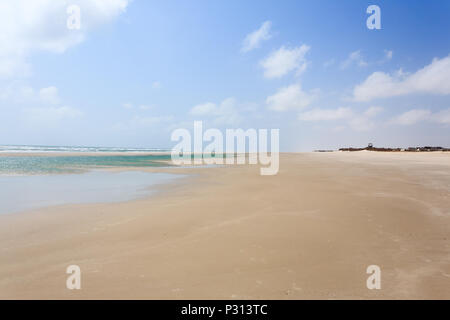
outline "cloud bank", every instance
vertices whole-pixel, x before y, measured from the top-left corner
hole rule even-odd
[[[412,74],[404,74],[401,70],[394,74],[390,74],[382,72],[376,72],[372,74],[362,83],[356,86],[353,91],[353,97],[355,101],[364,102],[379,98],[386,98],[398,96],[403,96],[413,94],[425,94],[450,95],[450,55],[442,59],[435,59],[428,65]]]
[[[85,40],[87,32],[114,19],[126,9],[130,0],[63,0],[57,1],[37,0],[0,1],[0,30],[4,30],[0,34],[0,77],[6,78],[27,76],[32,72],[28,57],[34,52],[44,51],[55,53],[61,53]],[[68,13],[66,11],[69,5],[78,5],[81,10],[81,30],[71,30],[67,28]]]

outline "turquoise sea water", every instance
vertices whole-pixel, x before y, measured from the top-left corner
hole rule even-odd
[[[155,167],[170,166],[170,162],[165,162],[170,160],[170,155],[119,155],[65,156],[61,155],[57,156],[29,156],[25,155],[15,156],[0,156],[0,175],[19,175],[42,174],[73,173],[80,173],[90,169],[114,167]]]
[[[130,171],[113,172],[99,169],[119,167],[123,168],[170,167],[170,154],[143,154],[152,151],[163,151],[152,149],[98,148],[88,147],[5,146],[0,146],[0,214],[22,211],[41,207],[73,203],[109,202],[124,201],[137,198],[149,193],[151,187],[157,184],[165,183],[180,176],[171,174]],[[68,152],[76,152],[82,155],[69,155]],[[117,153],[111,156],[109,152]],[[83,151],[90,154],[83,155]]]

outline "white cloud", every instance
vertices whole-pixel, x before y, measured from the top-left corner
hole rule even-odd
[[[12,109],[17,109],[20,120],[30,127],[41,127],[58,125],[64,120],[75,119],[80,117],[84,114],[81,110],[65,105],[59,96],[58,89],[54,86],[50,86],[39,89],[35,89],[29,86],[16,81],[13,81],[10,85],[0,90],[0,107],[6,106]]]
[[[242,119],[238,111],[238,106],[236,100],[231,97],[224,100],[219,104],[217,104],[210,102],[205,103],[194,106],[190,111],[190,114],[194,116],[208,117],[212,118],[215,124],[220,125],[233,125],[239,123]]]
[[[54,104],[59,104],[60,100],[59,96],[58,95],[58,90],[56,87],[52,86],[49,87],[40,89],[39,94],[40,99],[45,103]]]
[[[441,124],[446,124],[444,125],[450,124],[450,108],[433,113],[427,109],[413,109],[403,113],[397,116],[390,120],[390,124],[404,125],[404,126],[416,124],[420,122],[429,122]]]
[[[315,99],[318,92],[316,89],[309,93],[304,91],[303,91],[300,84],[294,84],[280,89],[273,95],[269,96],[266,100],[269,109],[275,111],[285,111],[295,109],[301,109],[307,107]]]
[[[382,107],[376,106],[372,106],[367,109],[364,114],[368,117],[373,117],[377,115],[383,111],[384,109]]]
[[[408,111],[396,117],[389,122],[393,124],[406,125],[412,125],[422,121],[430,118],[431,114],[432,113],[428,110],[422,109],[415,109]]]
[[[25,116],[25,120],[30,124],[35,125],[53,125],[58,123],[65,119],[72,119],[77,118],[82,116],[84,114],[79,110],[71,107],[65,106],[60,107],[36,108],[27,108],[23,110]]]
[[[129,0],[64,0],[60,1],[38,0],[17,0],[13,1],[0,1],[0,30],[4,30],[0,34],[0,77],[17,77],[29,75],[31,68],[28,59],[33,52],[44,51],[56,53],[61,53],[73,46],[83,41],[88,31],[102,24],[108,23],[125,10],[128,4]],[[68,6],[74,4],[81,7],[81,30],[69,30],[66,23],[68,16],[66,10]]]
[[[54,86],[45,87],[37,90],[28,85],[23,84],[15,82],[14,82],[0,89],[0,102],[4,102],[4,104],[10,106],[14,107],[21,104],[32,104],[35,106],[39,106],[56,105],[60,104],[61,100],[58,93],[58,89]]]
[[[133,104],[131,103],[124,103],[123,106],[125,109],[132,109],[133,108]]]
[[[248,52],[260,46],[261,42],[270,39],[271,37],[270,31],[271,27],[271,22],[269,21],[265,21],[258,30],[255,31],[247,35],[243,42],[241,50],[243,53]]]
[[[111,128],[116,131],[129,132],[135,132],[142,129],[152,129],[152,128],[160,130],[162,126],[168,127],[175,118],[172,116],[148,116],[135,115],[131,119],[117,123]]]
[[[367,109],[361,114],[356,114],[352,116],[348,123],[351,128],[356,131],[367,131],[373,129],[375,126],[375,122],[372,120],[377,116],[382,112],[383,112],[384,108],[377,106],[372,106]]]
[[[347,107],[341,107],[337,109],[322,109],[318,108],[307,111],[299,114],[298,119],[304,121],[325,121],[345,119],[350,118],[353,114],[352,110]]]
[[[353,95],[355,101],[369,101],[378,98],[383,98],[420,93],[431,94],[446,95],[450,94],[450,55],[442,59],[435,59],[428,65],[412,74],[405,74],[400,70],[395,74],[391,75],[383,72],[376,72],[370,75],[365,81],[354,88]]]
[[[15,82],[14,82],[4,87],[0,88],[0,102],[7,102],[7,106],[8,105],[24,102],[31,102],[36,98],[35,91],[32,87]]]
[[[432,116],[432,120],[435,122],[443,124],[449,124],[450,126],[450,108],[449,108],[433,114]]]
[[[364,67],[368,65],[368,64],[363,58],[360,50],[350,53],[347,59],[341,63],[341,68],[344,69],[345,69],[354,64],[355,64],[360,67]]]
[[[225,125],[229,124],[230,125],[234,125],[241,122],[242,118],[238,112],[236,100],[233,98],[228,98],[223,101],[220,104],[218,109],[218,113],[216,118],[215,121],[216,124]]]
[[[392,60],[393,56],[393,52],[394,51],[385,49],[384,51],[384,55],[382,59],[381,59],[377,62],[380,66],[381,65],[388,62]]]
[[[375,127],[375,123],[373,122],[371,118],[364,115],[358,115],[350,119],[349,118],[348,124],[353,130],[358,131],[368,131],[374,128]]]
[[[343,121],[351,128],[356,131],[366,131],[374,128],[375,126],[373,119],[376,116],[383,110],[381,107],[371,107],[362,113],[355,113],[351,108],[347,107],[342,107],[335,109],[322,109],[318,108],[303,112],[299,114],[298,119],[302,121],[316,122],[321,121]],[[344,126],[340,126],[340,129],[344,128]]]
[[[308,64],[305,58],[306,53],[311,49],[308,45],[300,45],[302,46],[290,49],[283,46],[279,49],[271,53],[267,58],[260,62],[261,65],[264,69],[264,76],[267,78],[277,78],[281,77],[296,69],[297,75],[301,74],[306,68]]]
[[[190,110],[190,114],[194,115],[195,116],[201,116],[214,114],[217,112],[217,108],[216,104],[211,102],[207,102],[207,103],[200,104],[195,106]]]

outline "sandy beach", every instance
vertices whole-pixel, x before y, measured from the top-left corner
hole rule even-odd
[[[280,154],[280,172],[274,176],[260,176],[259,165],[228,166],[212,168],[126,168],[130,170],[187,174],[184,178],[158,188],[158,192],[142,199],[118,203],[80,204],[59,206],[0,216],[0,299],[418,299],[450,299],[450,153],[418,153],[335,152],[317,153]],[[73,264],[79,265],[82,273],[82,290],[67,290],[66,285],[66,267]],[[366,267],[377,264],[381,268],[382,290],[368,290],[366,286]]]

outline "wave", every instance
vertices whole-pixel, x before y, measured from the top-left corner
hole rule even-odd
[[[134,148],[112,147],[97,147],[75,146],[51,146],[29,145],[0,145],[0,153],[27,153],[64,152],[84,152],[88,153],[105,152],[169,152],[171,149],[155,148]]]

